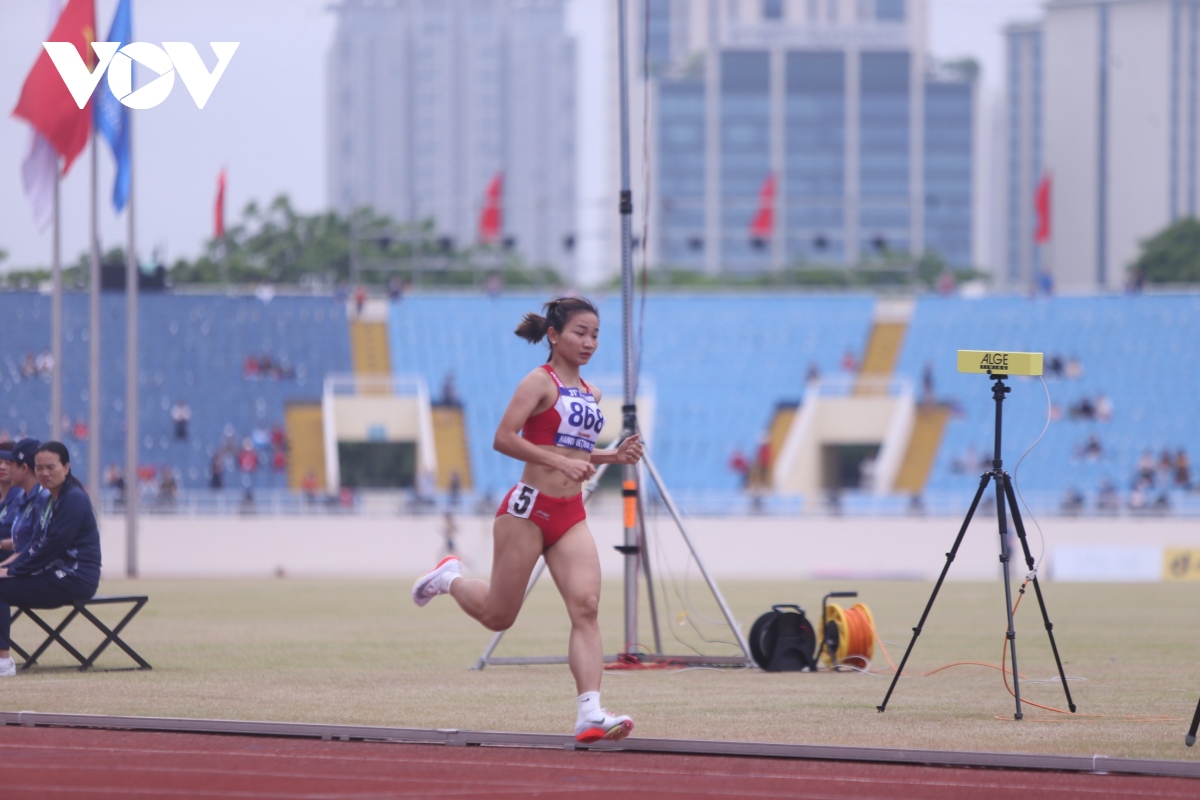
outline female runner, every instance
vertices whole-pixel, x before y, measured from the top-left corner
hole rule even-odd
[[[624,739],[634,728],[631,717],[612,715],[601,707],[599,691],[603,666],[603,650],[597,618],[601,576],[596,546],[586,522],[581,486],[595,473],[597,464],[637,464],[644,449],[635,434],[615,449],[597,450],[594,445],[605,421],[599,409],[600,392],[582,380],[578,371],[594,354],[598,345],[599,321],[597,308],[583,298],[564,298],[545,304],[545,317],[528,312],[514,333],[534,344],[547,337],[550,349],[549,362],[529,373],[519,384],[497,428],[493,446],[498,452],[526,463],[520,480],[508,493],[498,509],[493,527],[494,553],[491,581],[461,578],[461,560],[451,555],[413,585],[413,600],[422,607],[438,594],[451,594],[466,613],[494,632],[509,629],[520,610],[528,581],[539,556],[543,556],[570,616],[569,663],[578,691],[576,739],[581,742]]]

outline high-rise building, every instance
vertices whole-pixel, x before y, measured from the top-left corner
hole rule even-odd
[[[936,252],[954,267],[973,264],[975,101],[977,74],[972,64],[934,65],[926,59],[925,0],[706,0],[690,4],[687,18],[680,26],[658,17],[659,28],[685,31],[686,42],[671,41],[672,62],[657,83],[652,243],[654,261],[669,267],[735,272],[777,270],[796,263],[850,265],[872,256]],[[677,7],[664,3],[657,10],[668,17]]]
[[[572,278],[575,237],[575,56],[573,40],[565,33],[564,0],[345,0],[335,7],[338,25],[327,63],[327,168],[330,206],[342,212],[366,205],[402,221],[431,219],[439,235],[467,247],[484,235],[519,253],[527,264],[553,267]],[[488,201],[489,187],[499,188],[499,231],[481,230],[481,216]]]
[[[1195,0],[1049,0],[1039,26],[1015,26],[1009,29],[1009,171],[1007,208],[1010,214],[1007,277],[1018,284],[1040,271],[1052,276],[1059,289],[1121,289],[1128,280],[1128,267],[1138,256],[1140,242],[1181,217],[1197,215],[1200,148],[1200,3]],[[1041,249],[1031,248],[1030,209],[1038,186],[1044,178],[1049,192],[1048,241]]]
[[[1045,179],[1042,146],[1043,120],[1042,100],[1043,70],[1042,62],[1043,36],[1040,23],[1012,24],[1005,28],[1006,61],[1004,111],[1003,234],[1003,260],[997,277],[1008,287],[1028,287],[1034,285],[1042,272],[1042,249],[1037,241],[1038,217],[1035,198]]]

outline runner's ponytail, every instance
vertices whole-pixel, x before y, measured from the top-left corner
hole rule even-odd
[[[533,344],[540,342],[551,328],[560,331],[564,330],[572,317],[579,313],[592,313],[599,319],[598,309],[589,301],[581,297],[564,297],[546,303],[543,308],[544,316],[532,312],[526,313],[514,332],[518,336]]]

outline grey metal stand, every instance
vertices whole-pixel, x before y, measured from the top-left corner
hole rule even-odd
[[[717,585],[707,570],[683,524],[682,516],[651,460],[645,456],[642,462],[651,477],[713,596],[716,600],[727,623],[733,631],[743,656],[666,655],[662,651],[655,598],[643,528],[640,553],[645,571],[655,638],[655,653],[637,655],[640,660],[647,663],[668,661],[675,663],[739,667],[752,665],[748,643]],[[496,657],[492,655],[505,634],[501,631],[494,634],[478,660],[470,669],[481,670],[487,666],[563,664],[568,662],[567,656]],[[530,578],[525,594],[526,599],[546,569],[545,561],[540,559]],[[602,465],[584,490],[585,504],[592,496],[607,465]],[[605,655],[604,663],[613,663],[620,658],[616,655]],[[639,511],[639,526],[644,518]]]

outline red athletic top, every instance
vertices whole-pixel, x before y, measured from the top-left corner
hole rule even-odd
[[[558,386],[558,398],[553,406],[528,418],[521,432],[522,437],[534,444],[566,447],[591,452],[605,421],[589,386],[581,379],[584,389],[565,387],[549,363],[542,366]]]

